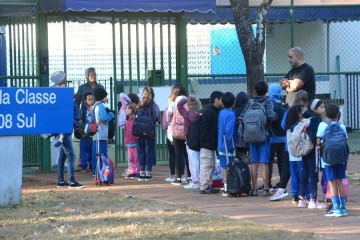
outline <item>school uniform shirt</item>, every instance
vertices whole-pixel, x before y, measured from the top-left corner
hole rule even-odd
[[[96,124],[98,125],[98,132],[94,135],[93,139],[96,140],[107,140],[108,138],[108,122],[112,120],[114,117],[114,113],[110,112],[106,112],[104,104],[100,103],[96,104],[95,105],[94,112]]]
[[[219,151],[219,155],[224,155],[226,154],[226,150],[226,146],[229,154],[233,153],[234,149],[234,145],[233,138],[235,126],[235,114],[232,110],[228,108],[224,108],[224,109],[220,111],[218,123],[218,146],[217,150]],[[226,143],[224,140],[224,134],[225,135]]]
[[[325,132],[325,130],[328,125],[326,122],[321,122],[318,127],[317,133],[316,136],[321,139],[321,143]],[[347,140],[348,138],[348,137],[345,125],[344,124],[340,124],[340,128],[345,132],[346,138]],[[321,163],[322,167],[326,165],[330,165],[324,162],[322,158],[321,159]],[[336,121],[332,121],[331,123],[336,123]]]

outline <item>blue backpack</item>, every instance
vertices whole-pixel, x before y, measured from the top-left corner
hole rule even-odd
[[[325,128],[323,139],[323,160],[326,164],[333,165],[337,165],[345,163],[348,159],[349,153],[349,149],[347,143],[346,135],[343,129],[341,128],[339,123],[337,121],[336,123],[326,122],[329,125]]]
[[[89,112],[85,118],[84,133],[86,135],[91,136],[95,135],[98,129],[98,125],[96,124],[95,115],[95,107],[99,105],[101,103],[97,102],[91,107],[91,108]]]
[[[114,172],[115,166],[113,161],[104,155],[102,154],[98,154],[97,157],[97,162],[95,172],[95,185],[101,186],[102,185],[107,185],[114,184]]]

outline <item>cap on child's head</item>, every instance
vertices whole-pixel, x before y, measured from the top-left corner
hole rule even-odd
[[[54,72],[51,76],[50,79],[54,84],[58,84],[65,79],[65,73],[62,71],[58,71]]]
[[[187,104],[187,106],[189,110],[190,111],[194,112],[198,112],[202,109],[202,105],[200,101],[200,99],[199,101],[196,97],[192,96],[189,96]]]
[[[104,89],[100,88],[96,88],[94,92],[94,94],[96,101],[99,101],[103,99],[108,95],[106,91]]]

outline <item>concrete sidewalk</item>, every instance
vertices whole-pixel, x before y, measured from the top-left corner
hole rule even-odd
[[[349,216],[345,217],[325,217],[322,210],[315,209],[299,208],[291,203],[292,199],[289,197],[280,201],[270,202],[269,199],[261,196],[255,197],[250,197],[246,196],[238,198],[229,198],[221,196],[221,194],[211,195],[207,195],[199,194],[199,190],[186,190],[181,186],[175,186],[165,182],[164,180],[168,175],[169,170],[167,166],[154,167],[153,175],[154,179],[150,182],[139,182],[136,180],[123,179],[120,175],[123,169],[116,169],[116,182],[114,186],[95,187],[91,173],[76,172],[75,176],[78,181],[87,186],[82,191],[102,191],[107,188],[110,191],[115,191],[123,195],[133,195],[134,197],[181,205],[200,211],[208,213],[263,225],[267,227],[299,232],[315,233],[319,238],[334,239],[360,239],[360,207],[359,203],[360,199],[360,172],[359,155],[354,155],[349,161],[348,171],[349,179],[351,183],[349,187],[350,196],[348,202]],[[44,190],[64,191],[65,189],[56,189],[56,181],[57,177],[55,173],[45,174],[40,173],[36,174],[28,174],[23,177],[33,180],[28,184],[24,180],[23,194],[33,191]],[[319,199],[322,199],[323,194],[319,192]],[[274,177],[273,183],[277,181],[277,177]],[[65,191],[79,191],[66,189]],[[259,183],[263,182],[259,178]]]

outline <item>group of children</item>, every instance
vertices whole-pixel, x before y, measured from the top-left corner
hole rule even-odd
[[[307,207],[311,209],[325,209],[326,205],[318,201],[318,194],[319,172],[322,171],[321,178],[329,183],[332,203],[325,216],[344,216],[348,214],[346,207],[346,198],[342,181],[346,178],[345,173],[346,163],[338,165],[329,165],[324,163],[320,154],[320,150],[324,131],[328,124],[338,122],[340,113],[338,105],[330,104],[325,107],[321,100],[315,99],[309,103],[306,92],[301,90],[296,93],[294,105],[289,108],[281,102],[281,88],[279,84],[273,84],[268,95],[268,86],[266,82],[260,81],[255,85],[256,96],[250,102],[245,92],[241,92],[236,97],[230,92],[222,93],[215,90],[210,97],[211,105],[200,115],[201,105],[195,109],[192,105],[197,100],[194,96],[187,97],[183,88],[179,85],[175,86],[169,101],[166,119],[163,123],[163,129],[167,134],[167,142],[169,150],[173,147],[175,151],[170,155],[170,177],[165,180],[175,185],[190,183],[184,186],[185,189],[200,189],[200,193],[205,194],[219,193],[217,189],[211,187],[215,161],[218,155],[223,177],[223,195],[227,197],[227,166],[237,158],[245,160],[249,149],[250,166],[252,179],[252,189],[249,195],[256,196],[261,192],[263,196],[270,196],[269,201],[279,200],[289,195],[286,189],[288,183],[291,178],[290,191],[293,198],[293,203],[302,208]],[[238,130],[244,120],[247,111],[254,101],[264,105],[267,122],[267,136],[263,142],[244,144],[242,137]],[[299,157],[292,156],[285,133],[290,132],[302,119],[309,119],[310,123],[307,128],[307,133],[314,147],[306,155]],[[187,138],[178,133],[184,131],[185,136],[191,124],[201,118],[201,125],[199,134],[200,148],[195,150],[189,148],[186,144]],[[271,186],[272,164],[276,155],[279,169],[280,181],[276,186]],[[257,187],[257,175],[259,165],[262,169],[263,186]],[[184,164],[188,161],[189,170],[188,179],[184,177]],[[346,135],[346,129],[344,125],[340,125]],[[271,189],[277,191],[271,197]],[[324,117],[326,122],[322,122]]]
[[[164,134],[166,134],[169,153],[170,177],[165,180],[175,185],[185,185],[184,189],[199,189],[201,194],[212,194],[219,193],[218,189],[212,187],[212,179],[217,155],[219,160],[223,179],[223,196],[228,196],[227,189],[227,166],[236,159],[245,160],[248,155],[252,180],[252,189],[248,195],[257,196],[259,191],[264,196],[270,196],[271,201],[282,199],[289,195],[286,189],[289,180],[291,179],[290,192],[293,198],[293,203],[300,207],[324,209],[326,205],[318,201],[319,168],[323,170],[322,178],[329,183],[332,203],[332,207],[324,214],[328,216],[346,216],[348,212],[346,206],[346,198],[342,180],[346,178],[345,174],[346,164],[333,165],[325,164],[319,154],[325,130],[329,124],[337,123],[340,115],[339,107],[333,104],[325,106],[321,100],[315,99],[308,103],[307,93],[301,90],[296,93],[294,105],[287,109],[281,101],[281,88],[279,84],[271,85],[269,95],[267,82],[259,81],[255,86],[256,96],[250,101],[246,93],[240,92],[236,97],[230,92],[223,93],[215,90],[210,96],[210,104],[201,115],[202,106],[200,101],[194,96],[187,96],[185,88],[180,84],[175,85],[169,98],[169,105],[164,114],[162,123]],[[136,94],[120,94],[121,107],[118,116],[118,127],[124,126],[124,142],[127,149],[129,167],[126,178],[142,181],[152,181],[152,166],[156,164],[155,151],[155,135],[145,135],[155,131],[156,124],[160,122],[160,113],[159,108],[154,101],[155,94],[151,87],[144,87],[141,101]],[[86,110],[81,113],[83,123],[93,113],[99,130],[93,137],[83,136],[80,141],[81,168],[89,169],[94,173],[97,153],[101,153],[107,156],[107,124],[114,116],[113,112],[107,112],[104,105],[107,100],[107,92],[103,89],[95,89],[94,94],[86,94],[84,98],[86,105]],[[262,105],[265,110],[266,122],[266,136],[263,141],[246,143],[241,133],[247,112],[255,102]],[[309,119],[310,123],[307,128],[307,134],[315,147],[306,155],[299,157],[294,156],[290,150],[286,135],[303,119]],[[149,115],[151,119],[143,134],[135,136],[134,130],[134,124],[145,115]],[[276,154],[280,178],[276,187],[271,185],[272,163]],[[262,168],[263,185],[258,188],[257,181],[258,166]],[[60,170],[58,188],[67,185]],[[191,133],[193,139],[189,139],[189,127],[192,132],[197,131],[197,136]],[[346,133],[345,125],[340,124],[341,129]],[[276,189],[276,193],[271,196],[271,188]],[[60,139],[60,147],[67,144]],[[78,184],[72,174],[73,184]],[[187,178],[185,178],[185,165],[187,169]],[[325,114],[327,122],[322,122]],[[96,146],[93,141],[99,141]],[[196,122],[198,130],[194,127]]]

